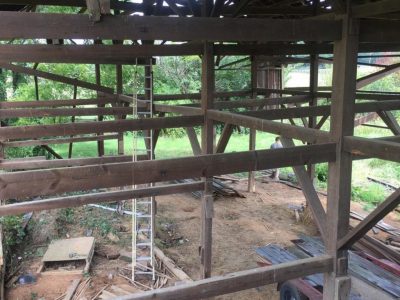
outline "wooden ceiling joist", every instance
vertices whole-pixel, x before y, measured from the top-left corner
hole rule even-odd
[[[86,15],[29,13],[0,12],[0,39],[38,39],[42,38],[49,39],[101,39],[122,40],[126,39],[135,40],[165,40],[176,41],[197,40],[220,41],[296,41],[300,40],[311,41],[331,41],[341,39],[341,21],[316,21],[244,18],[179,18],[143,16],[103,16],[101,22],[93,24]]]

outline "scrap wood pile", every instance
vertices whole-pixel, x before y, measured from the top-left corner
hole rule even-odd
[[[243,194],[239,192],[235,189],[222,182],[222,178],[223,180],[232,181],[239,181],[235,179],[235,178],[222,176],[218,176],[218,178],[213,177],[213,190],[214,196],[232,197],[236,197],[245,198]],[[194,178],[196,179],[188,179],[176,180],[177,183],[191,183],[196,182],[200,180],[199,178]],[[196,198],[201,198],[202,194],[202,191],[195,191],[191,194]]]
[[[397,264],[400,264],[400,229],[394,227],[388,224],[381,220],[373,227],[372,232],[376,236],[366,235],[356,243],[353,247],[357,250],[374,256],[375,257],[388,260]],[[351,218],[358,221],[362,221],[365,217],[353,211],[349,214]]]
[[[154,251],[155,255],[156,271],[155,273],[156,279],[153,283],[152,279],[147,276],[140,277],[136,274],[135,281],[132,280],[132,265],[130,264],[119,269],[118,276],[126,280],[126,284],[107,284],[97,291],[95,295],[90,298],[91,300],[102,299],[112,299],[119,296],[124,296],[130,294],[148,290],[161,288],[165,286],[173,284],[176,282],[182,282],[193,281],[190,277],[174,263],[174,261],[167,257],[159,248],[155,247]],[[149,266],[142,265],[137,263],[137,267],[141,268],[144,271],[148,270]],[[75,300],[80,300],[79,298]]]
[[[349,251],[349,261],[348,270],[350,275],[375,287],[382,290],[391,295],[390,299],[400,299],[400,278],[399,269],[400,265],[364,255],[365,254],[357,251]],[[263,266],[266,265],[283,263],[297,260],[302,258],[319,256],[325,253],[323,242],[319,237],[312,237],[304,235],[300,235],[299,239],[291,240],[294,246],[284,247],[274,244],[270,244],[257,248],[256,252],[258,256],[258,264]],[[307,276],[301,279],[297,279],[310,286],[315,288],[320,291],[323,284],[323,273]],[[352,289],[350,295],[349,299],[354,300],[366,299],[360,295],[358,291]]]

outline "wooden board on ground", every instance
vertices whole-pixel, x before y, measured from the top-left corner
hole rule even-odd
[[[43,257],[42,261],[43,265],[42,265],[41,269],[45,269],[47,265],[51,263],[55,263],[83,261],[85,262],[85,267],[79,272],[88,272],[93,255],[94,251],[95,239],[92,237],[78,237],[80,238],[75,238],[58,240],[52,241]],[[46,271],[42,274],[45,274],[50,272],[53,274],[61,273],[65,273],[64,269],[63,271]],[[65,271],[68,272],[73,272],[71,271]]]

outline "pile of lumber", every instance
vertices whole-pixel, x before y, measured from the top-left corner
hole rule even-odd
[[[244,195],[233,188],[224,183],[221,179],[213,178],[213,190],[214,196],[233,197],[238,197],[242,198],[246,197]],[[195,178],[197,179],[190,179],[176,180],[177,183],[192,183],[197,182],[201,179]],[[201,198],[202,195],[202,191],[195,191],[191,194],[196,198]]]

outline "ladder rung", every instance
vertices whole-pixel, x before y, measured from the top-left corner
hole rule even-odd
[[[139,215],[135,216],[138,218],[151,218],[151,215]]]
[[[138,201],[135,203],[140,204],[152,204],[152,201]]]
[[[151,229],[149,228],[144,228],[146,229],[140,229],[136,231],[138,232],[151,232]]]
[[[136,246],[139,247],[149,246],[153,245],[149,242],[143,242],[141,243],[137,243]]]
[[[151,257],[149,256],[145,256],[147,257],[138,257],[137,256],[136,261],[142,261],[151,260]]]
[[[135,271],[135,274],[140,275],[153,275],[153,272],[149,271]]]

